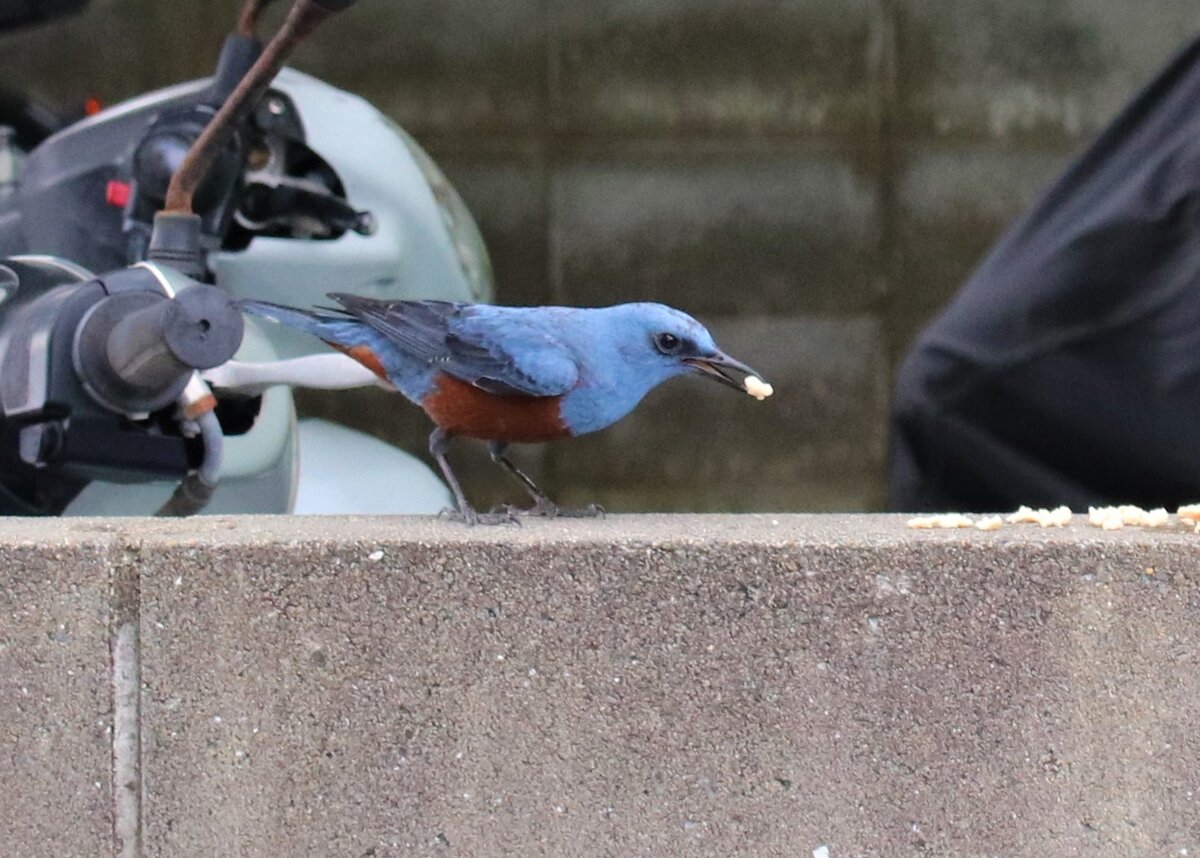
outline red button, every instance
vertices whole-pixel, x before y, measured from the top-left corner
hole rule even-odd
[[[118,180],[111,180],[107,183],[105,200],[108,204],[115,207],[124,208],[127,204],[129,200],[131,191],[131,184]]]

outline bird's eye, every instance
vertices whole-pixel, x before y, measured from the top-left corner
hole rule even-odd
[[[670,333],[665,332],[658,334],[655,338],[655,344],[657,349],[663,354],[670,355],[679,352],[682,347],[683,343],[680,337]]]

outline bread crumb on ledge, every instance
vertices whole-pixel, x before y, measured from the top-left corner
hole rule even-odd
[[[1107,530],[1114,530],[1129,526],[1152,528],[1167,526],[1170,522],[1170,515],[1164,507],[1148,511],[1140,507],[1131,505],[1123,505],[1114,507],[1090,507],[1088,515],[1089,524]]]
[[[955,513],[933,515],[916,517],[907,522],[908,527],[914,529],[952,529],[969,528],[975,525],[973,520],[966,516]]]
[[[1178,507],[1176,515],[1182,520],[1191,523],[1195,523],[1200,522],[1200,504],[1192,504]]]
[[[1065,527],[1071,523],[1073,516],[1069,507],[1061,506],[1053,510],[1045,509],[1034,509],[1027,506],[1021,506],[1017,511],[1007,516],[1007,522],[1011,524],[1026,523],[1038,524],[1042,527]]]
[[[948,529],[973,528],[983,531],[1000,530],[1005,524],[1035,524],[1045,528],[1059,528],[1071,525],[1074,515],[1068,506],[1060,506],[1052,510],[1043,508],[1037,509],[1022,505],[1018,510],[1006,516],[993,515],[972,517],[959,513],[948,513],[920,516],[908,520],[907,527],[915,529]],[[1111,531],[1127,527],[1152,528],[1169,528],[1173,522],[1172,514],[1162,507],[1148,510],[1134,505],[1088,507],[1087,522],[1093,527]],[[1200,535],[1200,503],[1179,507],[1176,514],[1182,523],[1193,525],[1194,532]]]

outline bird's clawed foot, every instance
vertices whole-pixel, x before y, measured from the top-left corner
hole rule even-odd
[[[446,507],[438,514],[438,518],[461,523],[468,526],[483,525],[498,525],[511,524],[519,527],[521,523],[518,517],[511,509],[503,508],[485,513],[481,513],[468,506],[463,510]]]
[[[550,518],[603,518],[606,514],[604,508],[597,504],[591,504],[582,508],[561,507],[546,498],[541,498],[531,507],[522,509],[506,504],[503,509],[516,516]]]

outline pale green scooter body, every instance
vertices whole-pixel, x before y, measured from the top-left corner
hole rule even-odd
[[[327,304],[326,292],[341,291],[381,298],[486,301],[493,297],[490,263],[474,221],[445,177],[410,137],[366,101],[294,70],[284,69],[272,86],[292,99],[303,122],[307,144],[335,169],[353,206],[373,212],[378,228],[368,237],[349,232],[335,240],[319,241],[257,237],[243,252],[215,252],[208,258],[218,285],[237,298],[254,298],[301,306]],[[250,432],[227,438],[220,485],[204,514],[267,513],[329,514],[374,513],[379,514],[436,513],[453,500],[443,483],[416,457],[357,431],[322,420],[297,420],[290,388],[279,386],[265,392],[259,416]],[[94,482],[67,508],[67,515],[150,515],[172,494],[175,483],[117,484]],[[249,321],[237,361],[265,362],[327,351],[320,341],[283,327]]]

